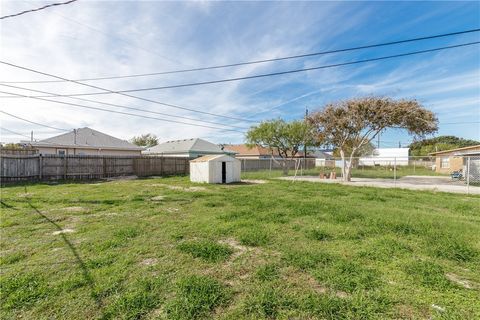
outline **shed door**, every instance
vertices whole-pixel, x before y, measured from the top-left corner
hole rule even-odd
[[[222,162],[222,183],[226,183],[226,162]]]

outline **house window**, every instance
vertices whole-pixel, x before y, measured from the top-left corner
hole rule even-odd
[[[57,154],[61,156],[65,156],[66,154],[66,150],[64,149],[58,149],[57,152]]]
[[[440,167],[443,168],[450,168],[450,158],[448,157],[441,157]]]

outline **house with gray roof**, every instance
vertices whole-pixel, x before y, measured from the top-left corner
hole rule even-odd
[[[225,149],[218,145],[202,139],[198,138],[191,138],[193,139],[188,139],[169,141],[159,144],[144,151],[143,154],[149,155],[153,155],[169,157],[178,157],[195,158],[206,155],[225,154],[231,155],[235,155],[236,152]]]
[[[92,129],[85,126],[85,128],[74,129],[73,131],[46,139],[33,142],[22,141],[22,143],[28,144],[37,149],[39,154],[76,155],[100,155],[121,156],[125,155],[132,156],[136,155],[140,156],[143,148],[132,144],[125,140],[120,139]]]

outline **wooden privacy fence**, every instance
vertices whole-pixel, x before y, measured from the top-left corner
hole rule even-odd
[[[8,155],[0,155],[1,182],[45,180],[74,179],[96,179],[109,177],[133,175],[140,176],[149,176],[156,175],[160,176],[173,175],[183,175],[189,173],[189,159],[177,157],[125,156],[83,156],[37,155],[28,156]]]

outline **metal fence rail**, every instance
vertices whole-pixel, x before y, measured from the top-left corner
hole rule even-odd
[[[357,157],[351,159],[351,175],[352,181],[361,182],[376,182],[383,185],[423,187],[429,187],[433,190],[437,189],[445,191],[463,189],[467,194],[473,190],[476,194],[480,185],[480,156],[464,156],[460,155],[447,157]],[[289,166],[287,176],[302,177],[314,179],[326,179],[338,181],[342,180],[344,161],[340,158],[332,157],[327,159],[305,159],[301,158],[288,160]],[[281,177],[285,175],[280,164],[282,160],[262,159],[242,159],[242,178],[268,178]],[[347,159],[344,164],[349,164]]]

